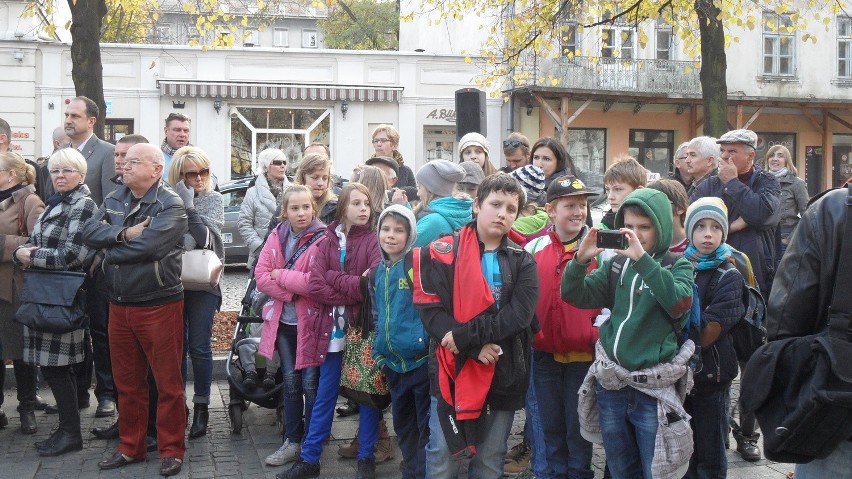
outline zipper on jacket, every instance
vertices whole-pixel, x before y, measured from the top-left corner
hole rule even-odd
[[[385,338],[388,352],[398,358],[404,371],[408,371],[405,359],[395,352],[391,344],[390,335],[390,318],[389,295],[389,278],[390,268],[384,265],[385,279],[384,291],[386,308],[385,323]]]
[[[618,357],[618,348],[621,334],[625,325],[632,317],[632,312],[634,300],[634,290],[638,277],[640,275],[636,274],[633,279],[631,283],[630,292],[629,308],[624,321],[619,325],[618,329],[613,346],[613,356],[617,363],[621,364],[620,360]]]
[[[162,278],[161,278],[159,260],[155,261],[154,262],[155,276],[156,276],[158,284],[162,287],[164,286],[164,282]]]

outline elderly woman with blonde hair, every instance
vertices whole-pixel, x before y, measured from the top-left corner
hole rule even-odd
[[[1,364],[7,359],[12,361],[17,387],[18,410],[21,422],[20,431],[25,434],[34,434],[37,428],[34,414],[36,398],[36,367],[25,363],[23,359],[23,327],[13,320],[18,306],[23,280],[23,271],[12,263],[13,252],[19,246],[26,243],[33,230],[37,219],[44,209],[44,204],[37,194],[34,185],[36,177],[35,169],[18,154],[14,152],[0,153],[0,256],[0,329],[0,388],[4,384],[6,368]],[[0,409],[0,429],[9,423],[6,415]],[[0,407],[3,403],[4,395],[0,392]]]
[[[75,148],[65,148],[54,153],[48,161],[48,169],[55,193],[47,199],[47,206],[36,222],[26,243],[18,247],[14,253],[14,263],[24,270],[28,268],[49,270],[86,271],[95,253],[84,245],[82,238],[83,225],[96,214],[97,206],[90,196],[89,188],[84,184],[87,167],[85,159]],[[83,449],[78,401],[77,387],[71,367],[84,361],[85,331],[81,328],[65,333],[50,333],[37,331],[24,327],[23,361],[35,366],[39,366],[57,402],[59,421],[59,428],[47,439],[35,443],[36,452],[42,456],[54,456]]]
[[[258,174],[253,185],[247,191],[240,210],[239,223],[239,231],[249,248],[249,260],[248,265],[251,270],[256,261],[262,245],[279,205],[280,194],[291,184],[286,176],[287,166],[287,157],[281,149],[265,149],[257,156],[258,168]]]
[[[221,194],[213,190],[209,157],[200,147],[186,146],[176,151],[170,164],[168,180],[183,201],[187,212],[188,231],[184,239],[185,250],[200,249],[210,249],[224,262],[224,246],[221,235],[224,219],[223,199]],[[194,382],[193,419],[189,434],[190,439],[206,435],[209,416],[208,407],[210,400],[213,367],[211,341],[214,315],[221,305],[222,297],[220,285],[201,291],[184,290],[184,348],[182,367],[184,382],[187,378],[187,352],[192,364]]]

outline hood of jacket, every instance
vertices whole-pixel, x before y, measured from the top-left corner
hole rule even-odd
[[[451,197],[442,197],[434,200],[428,204],[429,209],[433,212],[438,214],[447,221],[454,231],[458,230],[471,220],[473,200]]]
[[[659,258],[667,252],[671,244],[673,220],[670,201],[666,195],[660,191],[648,188],[640,188],[627,196],[615,216],[615,229],[624,228],[624,206],[629,205],[637,205],[643,209],[651,220],[656,232],[656,242],[653,248],[649,253],[652,257]]]
[[[408,224],[409,234],[404,248],[402,252],[403,255],[408,253],[411,249],[417,237],[416,219],[412,211],[406,206],[394,204],[386,208],[380,213],[377,224],[377,228],[380,232],[381,228],[382,222],[388,213],[395,213],[402,216]],[[389,260],[385,253],[379,244],[383,260]]]

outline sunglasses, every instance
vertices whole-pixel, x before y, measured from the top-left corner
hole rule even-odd
[[[182,173],[182,176],[186,179],[192,181],[196,180],[199,176],[207,179],[210,175],[210,171],[207,167],[199,171],[190,171]]]
[[[287,163],[286,160],[272,160],[271,163],[272,165],[279,166],[286,166]]]
[[[518,140],[504,140],[503,143],[503,147],[506,148],[518,148],[522,146],[527,147],[528,149],[529,145],[522,141]]]

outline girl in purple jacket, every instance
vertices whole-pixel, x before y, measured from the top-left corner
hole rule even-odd
[[[357,319],[363,299],[361,283],[367,283],[366,271],[379,263],[381,256],[374,228],[374,214],[368,190],[362,184],[352,183],[342,189],[334,221],[328,226],[325,237],[317,243],[317,253],[310,268],[309,295],[321,304],[310,311],[300,327],[299,356],[311,360],[305,366],[319,365],[319,383],[309,426],[301,450],[300,458],[292,468],[276,477],[287,479],[298,479],[318,476],[320,471],[320,458],[324,441],[330,434],[340,381],[346,328]],[[357,478],[371,478],[375,476],[374,449],[378,433],[378,424],[381,412],[377,409],[362,405],[360,409],[358,468]]]
[[[259,256],[255,272],[258,290],[270,296],[271,300],[263,309],[263,327],[259,349],[260,354],[271,360],[276,349],[279,355],[285,385],[283,407],[285,428],[282,446],[266,458],[267,465],[279,466],[298,459],[302,440],[311,419],[311,412],[317,388],[318,367],[302,367],[297,359],[297,337],[310,310],[319,307],[308,295],[309,269],[320,239],[325,235],[325,225],[317,219],[316,204],[308,187],[294,184],[282,193],[281,222],[270,234]]]

